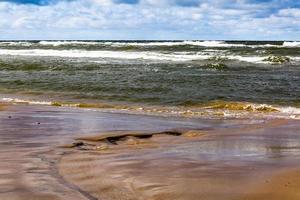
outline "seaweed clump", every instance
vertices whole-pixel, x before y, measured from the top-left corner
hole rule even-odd
[[[52,102],[51,105],[53,106],[57,106],[58,107],[62,106],[62,103],[58,102]]]
[[[208,68],[210,68],[220,70],[227,69],[228,68],[227,65],[226,65],[223,63],[210,63],[205,66]]]
[[[290,62],[290,58],[285,56],[269,56],[269,57],[263,60],[264,61],[270,62],[274,64],[282,64]]]
[[[205,67],[213,69],[222,70],[226,69],[228,68],[226,64],[223,63],[227,60],[229,60],[225,57],[216,56],[212,57],[209,59],[207,60],[212,62],[210,64],[209,62],[206,66],[205,64]]]

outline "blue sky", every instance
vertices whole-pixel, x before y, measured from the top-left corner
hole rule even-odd
[[[221,39],[240,40],[300,40],[300,1],[296,0],[175,0],[0,0],[0,39],[112,39],[204,39],[217,40]]]

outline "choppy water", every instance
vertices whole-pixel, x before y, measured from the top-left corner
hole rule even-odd
[[[232,41],[1,41],[0,46],[0,94],[26,94],[63,99],[71,99],[90,100],[102,102],[127,103],[134,103],[142,105],[169,106],[189,106],[202,105],[212,101],[233,102],[245,102],[257,104],[264,104],[299,107],[300,101],[300,42],[264,42],[246,41],[242,42]],[[279,62],[275,62],[274,58],[280,58]]]

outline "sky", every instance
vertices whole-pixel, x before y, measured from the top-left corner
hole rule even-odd
[[[0,0],[0,40],[21,40],[26,39],[47,40],[171,40],[300,40],[300,0],[295,0]]]

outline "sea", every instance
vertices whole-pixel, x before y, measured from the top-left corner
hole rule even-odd
[[[125,112],[154,115],[192,117],[217,118],[250,118],[254,117],[273,118],[287,118],[300,119],[300,42],[294,41],[177,41],[71,41],[0,41],[0,102],[19,104],[40,104],[50,106],[59,106],[110,112]]]

